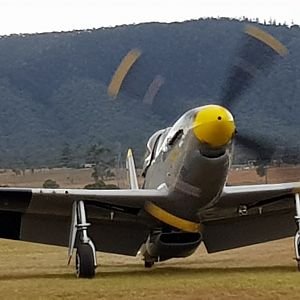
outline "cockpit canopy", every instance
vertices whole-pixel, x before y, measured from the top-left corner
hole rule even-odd
[[[158,154],[160,149],[170,129],[170,127],[168,128],[162,129],[155,132],[149,139],[146,146],[146,151],[143,169],[143,174],[145,173],[147,169],[151,164],[151,163]]]
[[[145,156],[143,171],[144,176],[147,170],[147,169],[159,154],[162,149],[166,149],[171,146],[182,137],[185,132],[190,129],[195,115],[198,110],[198,108],[191,110],[187,112],[179,119],[177,121],[172,127],[170,127],[156,131],[149,139],[147,143],[146,155]]]

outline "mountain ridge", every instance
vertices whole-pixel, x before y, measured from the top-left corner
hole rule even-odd
[[[36,166],[57,164],[64,144],[69,143],[75,152],[74,157],[83,157],[88,146],[99,141],[111,148],[118,148],[124,152],[128,146],[133,146],[141,160],[147,138],[156,130],[171,125],[176,118],[190,108],[210,103],[215,103],[240,44],[243,27],[250,22],[222,19],[204,19],[171,24],[151,23],[119,26],[112,28],[56,33],[33,34],[0,38],[0,95],[1,99],[0,130],[0,165],[3,167],[15,165],[31,165]],[[298,114],[300,107],[298,99],[300,92],[300,55],[297,50],[300,45],[300,30],[298,26],[294,27],[254,24],[271,33],[288,47],[290,53],[288,57],[274,65],[270,74],[266,77],[258,78],[253,87],[239,99],[235,111],[238,128],[266,134],[275,140],[280,153],[291,148],[295,153],[299,153],[300,141],[298,132],[300,125]],[[107,87],[116,69],[125,55],[133,48],[138,48],[143,52],[125,78],[118,99],[112,100],[107,94]],[[143,104],[142,100],[149,85],[156,75],[164,77],[164,82],[154,99],[152,106]]]

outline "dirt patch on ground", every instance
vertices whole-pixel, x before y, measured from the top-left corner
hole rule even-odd
[[[259,177],[257,173],[255,168],[246,168],[235,170],[236,169],[230,170],[229,174],[228,183],[233,185],[242,184],[257,184],[272,183],[295,182],[300,181],[300,166],[296,166],[274,167],[268,167],[266,170],[266,176]]]
[[[94,182],[91,176],[92,172],[92,169],[82,169],[60,168],[54,168],[52,169],[45,169],[25,170],[25,172],[18,175],[11,170],[3,170],[0,176],[0,184],[3,185],[23,187],[42,187],[45,180],[50,179],[54,180],[62,187],[79,188],[83,188],[85,185]]]

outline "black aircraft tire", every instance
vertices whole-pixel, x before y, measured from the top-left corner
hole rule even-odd
[[[154,264],[154,262],[152,261],[144,261],[144,267],[147,268],[152,268]]]
[[[77,248],[76,257],[76,274],[78,278],[93,278],[95,275],[95,271],[94,260],[93,251],[90,245],[86,244],[79,244]]]
[[[300,260],[296,259],[297,263],[297,268],[300,273]],[[298,253],[300,253],[300,242],[298,239],[297,243]]]

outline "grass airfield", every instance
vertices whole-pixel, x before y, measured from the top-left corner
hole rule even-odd
[[[74,273],[74,260],[71,266],[67,266],[67,249],[65,248],[34,244],[14,241],[0,240],[0,299],[170,299],[174,300],[183,299],[300,299],[300,274],[297,270],[294,257],[293,238],[208,255],[202,245],[193,256],[185,259],[174,259],[158,264],[152,269],[144,269],[140,256],[136,258],[99,253],[97,274],[95,279],[76,279]],[[33,175],[29,170],[23,176],[18,176],[10,171],[0,173],[0,183],[12,186],[20,186],[41,187],[44,180],[51,178],[56,180],[63,187],[82,187],[86,184],[91,182],[90,169],[77,170],[73,169],[55,169],[53,170],[36,170]],[[268,173],[268,182],[300,181],[300,166],[276,169],[270,169]],[[264,183],[266,179],[258,177],[254,170],[231,171],[230,181],[234,184]]]
[[[208,255],[202,246],[191,258],[172,260],[158,264],[152,269],[144,269],[141,259],[115,255],[98,254],[98,266],[96,278],[92,279],[76,279],[74,273],[74,261],[71,266],[67,266],[67,249],[63,248],[14,241],[0,240],[0,291],[1,299],[160,299],[265,299],[299,299],[300,289],[300,275],[296,268],[293,249],[293,239],[289,239]]]

